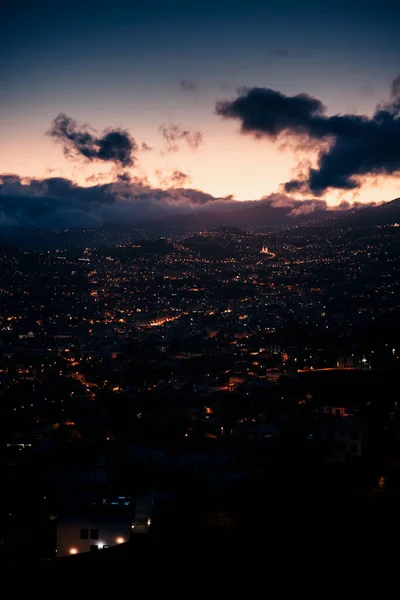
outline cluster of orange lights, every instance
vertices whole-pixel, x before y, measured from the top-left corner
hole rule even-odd
[[[126,542],[126,540],[124,537],[120,536],[115,539],[116,544],[122,544]],[[78,548],[74,547],[71,547],[69,550],[69,554],[71,555],[75,555],[79,553],[79,552]],[[102,547],[101,545],[100,548]]]
[[[177,320],[178,318],[179,320],[179,316],[172,316],[174,317],[170,317],[160,318],[150,322],[149,325],[150,326],[152,327],[159,326],[163,325],[165,323]]]

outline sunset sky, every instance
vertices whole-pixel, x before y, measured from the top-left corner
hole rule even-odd
[[[241,121],[216,114],[216,102],[235,100],[244,88],[268,88],[290,97],[304,92],[326,105],[326,115],[344,114],[373,116],[378,103],[390,101],[391,85],[400,72],[400,5],[397,1],[383,0],[379,2],[292,0],[284,2],[222,0],[137,2],[133,1],[6,1],[0,25],[0,105],[2,116],[0,123],[0,172],[35,178],[66,177],[82,185],[90,185],[89,176],[103,173],[111,176],[112,166],[105,161],[65,157],[60,141],[47,134],[55,117],[62,113],[75,120],[78,127],[88,125],[101,134],[107,129],[127,129],[139,147],[135,154],[135,166],[126,169],[133,175],[146,175],[152,187],[167,186],[172,172],[179,171],[186,175],[184,187],[195,188],[218,197],[233,194],[237,200],[257,199],[279,191],[283,183],[293,179],[299,160],[315,160],[317,146],[310,143],[303,149],[267,136],[240,133]],[[340,199],[368,201],[390,200],[400,196],[400,178],[366,175],[357,190],[326,188],[322,196],[332,204]],[[189,134],[180,137],[172,150],[159,129],[163,123],[167,128],[176,125]],[[189,143],[192,132],[201,132],[201,142]],[[153,150],[142,150],[143,142]]]

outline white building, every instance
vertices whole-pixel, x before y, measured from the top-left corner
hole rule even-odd
[[[57,522],[57,558],[85,552],[96,551],[130,541],[133,521],[125,516],[105,516],[87,517],[77,514],[66,514],[58,517]]]
[[[153,495],[136,498],[134,516],[130,506],[130,497],[117,497],[113,499],[104,499],[100,511],[94,510],[87,514],[79,513],[67,513],[57,516],[57,557],[59,558],[80,553],[102,550],[120,544],[129,542],[133,534],[148,533],[151,522],[150,516],[153,503]]]

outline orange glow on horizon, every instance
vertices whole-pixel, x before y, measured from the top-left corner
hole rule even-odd
[[[211,116],[203,123],[198,123],[204,134],[205,144],[195,151],[183,148],[173,155],[160,156],[159,152],[140,153],[139,168],[129,170],[132,176],[146,175],[151,186],[161,187],[155,171],[160,169],[167,174],[178,168],[189,175],[191,180],[183,187],[197,189],[217,197],[233,196],[234,200],[257,200],[274,193],[281,193],[282,183],[293,178],[299,158],[289,149],[280,149],[279,144],[264,140],[256,140],[251,136],[240,135],[236,124],[219,121],[216,117]],[[48,129],[48,120],[41,116],[42,122],[31,123],[22,131],[15,131],[10,139],[0,141],[0,154],[4,155],[2,172],[16,174],[24,178],[66,177],[80,185],[88,187],[99,184],[109,183],[113,179],[110,165],[80,163],[75,164],[65,159],[61,149],[54,145],[51,139],[42,134]],[[400,179],[382,176],[365,178],[363,187],[355,191],[332,190],[323,197],[330,205],[338,204],[343,200],[365,202],[390,201],[400,196]],[[127,128],[133,132],[138,130],[142,139],[148,139],[150,144],[161,149],[162,141],[153,135],[152,128],[138,127],[138,123],[127,123]],[[303,197],[294,195],[298,200]]]

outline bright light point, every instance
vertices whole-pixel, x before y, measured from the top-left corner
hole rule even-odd
[[[125,542],[125,539],[123,537],[120,537],[116,538],[116,540],[117,544],[121,544]]]
[[[147,526],[150,526],[151,524],[151,520],[149,517],[147,521]]]
[[[78,550],[76,548],[72,548],[69,550],[69,554],[74,555],[78,553]]]

